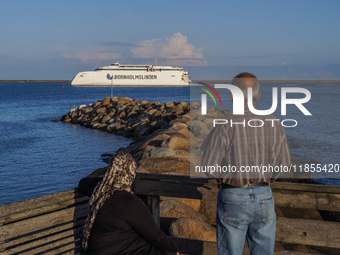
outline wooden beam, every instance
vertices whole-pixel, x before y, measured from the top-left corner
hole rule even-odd
[[[43,238],[50,235],[53,235],[60,232],[67,233],[67,231],[72,231],[73,233],[76,238],[76,234],[75,229],[82,229],[85,223],[85,219],[83,219],[76,222],[72,222],[59,226],[51,228],[49,228],[43,231],[37,232],[27,235],[25,235],[19,238],[9,239],[8,239],[4,242],[0,243],[0,251],[3,250],[7,249],[10,247],[18,245],[25,243],[31,242],[35,240]]]
[[[322,193],[311,192],[290,190],[278,190],[276,188],[273,192],[276,206],[295,208],[303,208],[319,210],[331,211],[340,212],[340,194]]]
[[[153,217],[157,225],[160,227],[160,200],[159,196],[154,196],[138,195],[143,201],[145,203]]]
[[[317,246],[323,247],[336,248],[340,249],[340,223],[338,222],[316,221],[312,220],[294,219],[279,217],[277,218],[276,239],[277,242],[290,243]]]
[[[88,204],[84,204],[84,205],[73,207],[50,213],[31,218],[25,220],[12,223],[1,226],[0,237],[0,242],[9,239],[19,236],[24,235],[38,231],[43,231],[48,228],[54,227],[76,221],[77,219],[86,217],[88,213]]]

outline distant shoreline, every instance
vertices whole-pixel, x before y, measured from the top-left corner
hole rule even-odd
[[[340,80],[260,80],[260,83],[267,84],[271,83],[288,84],[297,84],[295,83],[312,84],[314,83],[323,84],[340,83]],[[71,83],[71,80],[0,80],[0,83]],[[191,83],[196,83],[200,82],[209,83],[231,83],[231,80],[192,80]]]

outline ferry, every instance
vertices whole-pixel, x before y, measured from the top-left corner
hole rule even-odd
[[[93,71],[86,71],[80,72],[75,76],[71,82],[71,86],[188,86],[190,81],[188,77],[188,72],[184,71],[183,68],[178,67],[166,66],[144,65],[122,65],[118,63],[115,63],[108,66],[99,67]]]

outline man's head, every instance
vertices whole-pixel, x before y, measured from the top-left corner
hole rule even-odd
[[[252,92],[253,102],[256,103],[260,95],[260,87],[259,82],[256,76],[250,73],[246,72],[242,72],[234,77],[232,81],[232,84],[240,88],[242,91],[244,95],[245,100],[245,104],[247,102],[248,94],[248,88],[250,87],[252,88]]]

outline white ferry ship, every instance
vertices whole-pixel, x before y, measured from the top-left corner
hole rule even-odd
[[[72,86],[188,86],[190,81],[188,77],[188,72],[184,71],[183,68],[168,66],[140,65],[120,65],[119,63],[115,63],[108,66],[100,67],[93,71],[89,71],[79,72],[73,79],[71,83]]]

